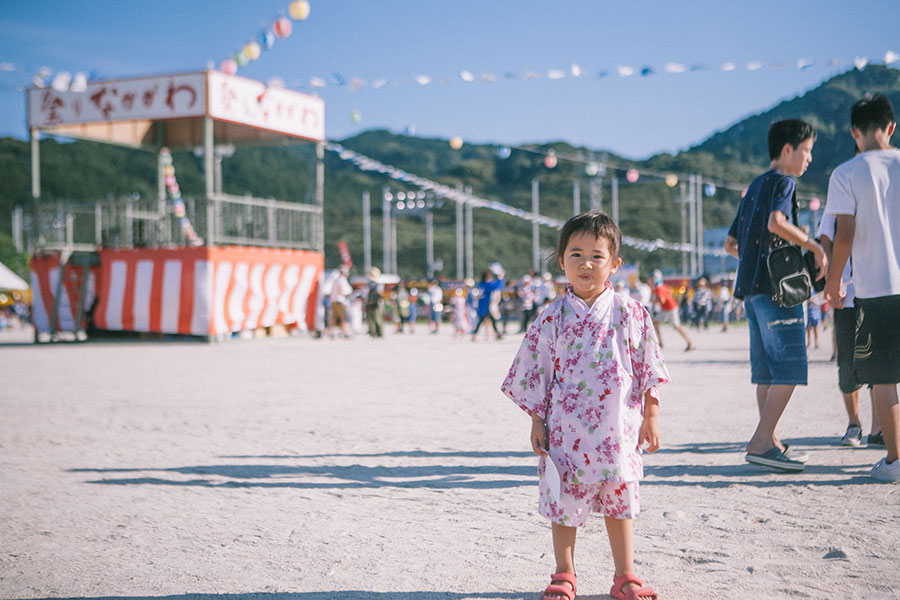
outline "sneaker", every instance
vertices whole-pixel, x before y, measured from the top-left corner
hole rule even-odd
[[[845,433],[841,439],[841,446],[850,446],[857,447],[861,445],[862,441],[862,428],[858,425],[851,424],[847,428]]]
[[[893,483],[900,483],[900,460],[896,460],[892,463],[888,464],[885,457],[880,460],[872,469],[870,474],[872,478],[880,482]]]
[[[872,448],[884,448],[885,446],[883,436],[881,432],[873,434],[869,434],[867,437],[867,447]]]
[[[804,470],[805,466],[802,462],[790,459],[776,446],[764,453],[760,454],[755,454],[747,453],[744,459],[748,462],[765,466],[783,471],[794,472],[799,472]]]
[[[790,448],[788,444],[782,444],[784,448],[783,453],[786,457],[794,461],[804,463],[808,462],[809,458],[808,454],[802,451]]]

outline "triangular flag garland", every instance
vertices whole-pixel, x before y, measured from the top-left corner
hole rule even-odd
[[[444,198],[458,203],[462,202],[477,208],[485,208],[514,216],[556,229],[561,228],[564,223],[560,220],[519,209],[497,201],[488,200],[468,194],[450,187],[385,164],[353,151],[333,142],[326,142],[325,148],[337,154],[340,159],[352,163],[358,168],[364,171],[381,173],[393,179],[432,193],[439,198]],[[677,251],[689,251],[694,250],[690,244],[667,242],[661,239],[653,240],[645,240],[623,235],[623,243],[634,248],[651,252],[658,249]],[[720,257],[726,256],[725,250],[716,248],[700,248],[705,255]]]

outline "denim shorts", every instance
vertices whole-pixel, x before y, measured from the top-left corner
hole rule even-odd
[[[802,305],[791,308],[784,308],[777,306],[767,294],[753,294],[745,298],[745,306],[750,332],[751,381],[755,384],[766,385],[807,385],[807,358],[804,314]]]

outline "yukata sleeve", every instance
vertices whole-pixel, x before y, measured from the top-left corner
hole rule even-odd
[[[519,348],[507,375],[501,387],[501,391],[526,412],[531,415],[546,420],[548,411],[550,390],[555,376],[554,335],[557,325],[558,313],[545,314],[550,313],[550,309],[530,326]]]
[[[630,345],[632,366],[636,383],[641,399],[649,392],[653,398],[659,399],[658,390],[659,385],[670,381],[670,377],[663,358],[661,350],[651,318],[646,308],[641,305],[637,304],[632,308],[633,314]]]

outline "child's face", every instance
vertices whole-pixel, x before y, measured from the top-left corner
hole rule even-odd
[[[795,148],[786,143],[782,156],[785,160],[784,165],[784,173],[798,177],[804,174],[812,160],[812,152],[814,139],[810,138],[802,142]]]
[[[610,275],[616,272],[621,262],[621,258],[613,255],[609,240],[604,237],[595,237],[589,232],[578,232],[571,235],[563,255],[560,259],[560,265],[564,272],[576,295],[590,305],[604,291],[605,285]]]

